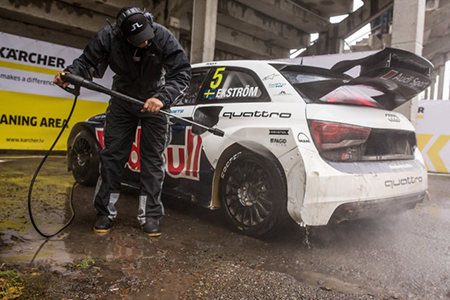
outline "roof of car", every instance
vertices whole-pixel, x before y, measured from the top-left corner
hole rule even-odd
[[[297,63],[291,63],[282,61],[260,60],[224,60],[222,61],[216,61],[193,64],[192,67],[195,68],[201,68],[217,66],[238,67],[242,67],[249,68],[253,70],[259,70],[267,68],[273,67],[278,70],[293,70],[308,73],[335,77],[352,78],[345,74],[333,72],[329,69],[308,65],[304,65]]]
[[[237,66],[244,66],[259,65],[263,64],[270,65],[276,64],[281,65],[298,65],[300,64],[293,63],[289,63],[277,61],[261,60],[224,60],[222,61],[214,61],[208,62],[198,63],[191,65],[194,67],[206,67],[218,65]]]

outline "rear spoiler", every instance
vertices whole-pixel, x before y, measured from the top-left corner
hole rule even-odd
[[[342,61],[335,64],[330,70],[332,73],[341,74],[357,66],[361,67],[359,76],[348,81],[342,84],[348,86],[361,85],[371,87],[380,91],[383,95],[372,97],[384,107],[391,110],[399,106],[408,101],[427,88],[431,83],[431,72],[434,67],[432,63],[426,59],[410,52],[398,49],[390,48],[385,49],[370,56],[355,60]]]

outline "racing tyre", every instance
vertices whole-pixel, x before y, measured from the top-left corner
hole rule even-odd
[[[258,156],[248,151],[241,151],[232,156],[224,166],[220,176],[219,191],[219,196],[221,205],[236,230],[244,234],[255,237],[260,237],[269,232],[273,232],[277,228],[285,222],[287,214],[286,188],[284,176],[279,166],[269,159]]]
[[[85,131],[80,131],[77,135],[74,140],[71,153],[71,165],[72,173],[76,181],[81,184],[87,186],[95,186],[99,176],[99,169],[100,157],[99,159],[100,146],[92,135]]]

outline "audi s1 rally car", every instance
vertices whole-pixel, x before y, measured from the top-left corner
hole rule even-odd
[[[275,230],[289,217],[302,226],[318,226],[350,219],[376,217],[412,209],[425,198],[427,187],[427,172],[419,149],[414,128],[405,116],[392,110],[408,101],[429,86],[432,64],[424,58],[396,49],[387,48],[366,58],[339,62],[330,69],[271,61],[229,61],[194,64],[190,89],[185,97],[171,108],[171,113],[181,118],[171,118],[172,141],[165,152],[166,166],[165,193],[184,198],[210,209],[222,208],[235,228],[246,235],[259,236]],[[94,185],[98,176],[99,152],[103,145],[103,131],[104,115],[98,115],[74,126],[68,139],[68,166],[78,183]],[[137,185],[139,177],[139,130],[138,128],[123,180],[124,184]],[[201,127],[183,121],[192,120],[208,128],[218,128],[225,133],[222,138]],[[360,67],[360,75],[354,78],[344,73],[355,67]]]

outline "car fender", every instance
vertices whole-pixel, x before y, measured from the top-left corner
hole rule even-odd
[[[233,160],[233,156],[240,152],[244,150],[249,150],[255,153],[255,155],[262,156],[267,159],[276,164],[282,169],[282,166],[278,160],[271,151],[262,145],[256,142],[252,141],[243,141],[239,143],[234,143],[224,150],[219,158],[215,167],[213,182],[213,187],[212,192],[211,203],[210,208],[216,208],[220,207],[219,195],[218,194],[219,187],[221,175],[226,168],[227,164]],[[286,183],[286,178],[284,177],[282,181]]]
[[[305,167],[303,159],[298,147],[290,151],[282,156],[278,158],[279,161],[283,167],[286,179],[287,189],[287,195],[288,199],[287,204],[287,212],[296,223],[301,224],[303,223],[302,213],[301,215],[304,200],[306,184],[306,178]]]

